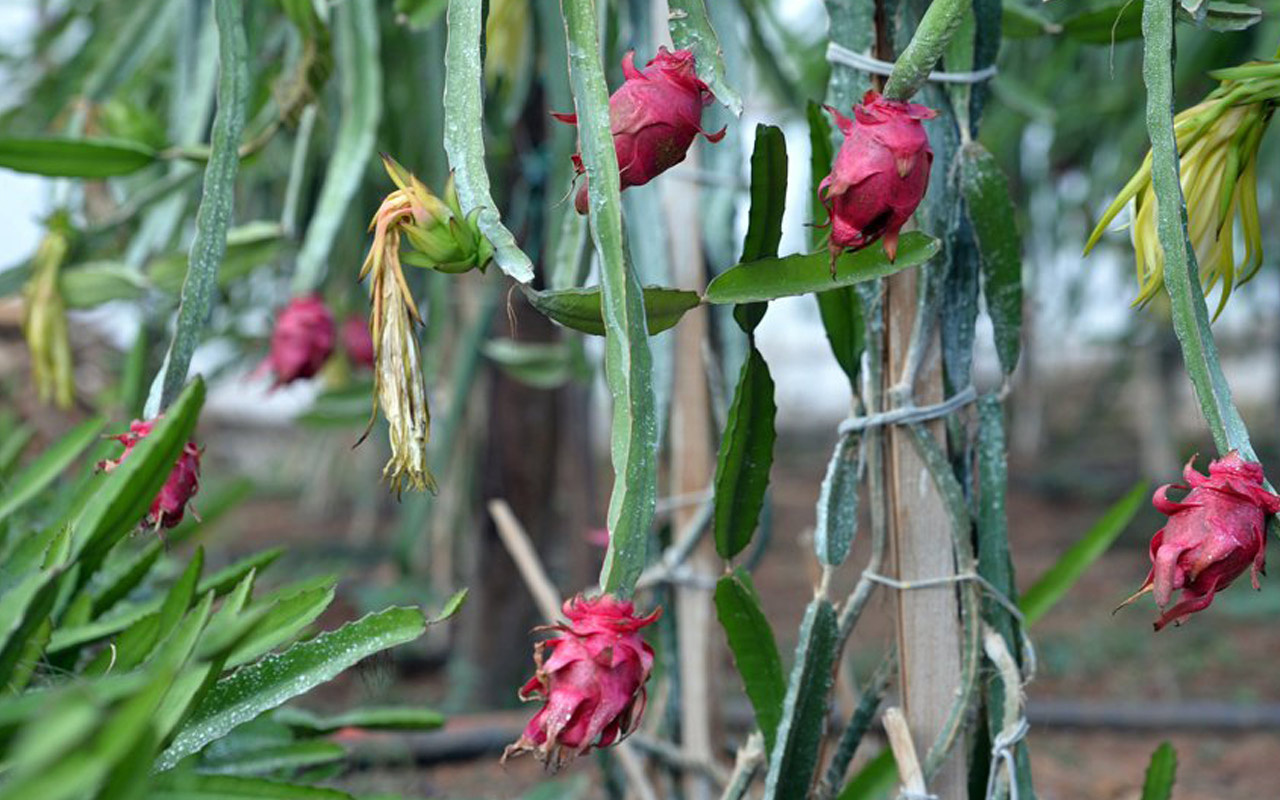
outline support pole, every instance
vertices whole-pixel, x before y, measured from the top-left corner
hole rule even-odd
[[[961,667],[961,633],[958,599],[954,583],[897,592],[896,617],[902,703],[917,752],[927,752],[943,726],[959,687]],[[888,516],[893,566],[900,581],[941,578],[956,573],[949,516],[907,429],[896,425],[889,430],[887,478],[890,509]],[[886,280],[887,351],[884,372],[891,387],[902,380],[916,313],[918,270],[910,270]],[[941,402],[942,389],[939,341],[936,332],[920,345],[926,348],[915,387],[915,401],[921,405]],[[962,739],[930,783],[929,789],[941,800],[963,800],[966,796],[965,760],[954,754],[967,752]],[[943,423],[939,420],[925,424],[940,441],[944,438]]]

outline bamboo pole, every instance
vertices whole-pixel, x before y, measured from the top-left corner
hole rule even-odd
[[[958,598],[953,583],[897,593],[896,613],[900,684],[904,711],[917,751],[926,752],[943,727],[958,689],[961,670],[961,633]],[[888,466],[889,524],[893,566],[898,580],[907,581],[937,578],[956,574],[950,521],[943,502],[905,428],[894,426],[889,431]],[[908,351],[917,314],[917,270],[897,274],[886,281],[887,348],[885,374],[895,386],[913,369]],[[913,391],[917,405],[932,404],[942,399],[940,354],[936,332],[919,343],[924,349]],[[966,787],[965,761],[953,754],[966,752],[964,741],[959,742],[929,787],[940,800],[964,800]],[[941,420],[926,424],[931,433],[941,439],[944,432]]]
[[[714,472],[713,435],[707,374],[703,360],[703,345],[708,335],[708,308],[700,306],[687,313],[675,331],[674,390],[669,434],[672,495],[702,494]],[[680,672],[682,744],[691,756],[705,762],[714,762],[715,694],[711,672],[715,663],[713,646],[717,640],[709,593],[699,588],[677,584],[675,591]],[[705,272],[699,236],[671,237],[671,252],[675,284],[701,291]],[[699,230],[697,194],[664,186],[663,197],[668,230]],[[706,536],[692,552],[686,564],[696,572],[714,574],[719,566],[712,540]],[[705,776],[691,771],[684,776],[684,790],[687,800],[710,800],[719,792]],[[684,530],[698,514],[697,505],[682,505],[673,510],[673,530]],[[696,168],[696,153],[691,153],[688,161]]]

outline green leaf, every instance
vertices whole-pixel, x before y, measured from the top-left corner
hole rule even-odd
[[[772,751],[786,691],[785,675],[773,631],[761,608],[759,599],[748,573],[739,568],[716,581],[715,601],[718,619],[725,632],[736,667],[755,712],[756,722],[765,740],[767,752]]]
[[[837,641],[837,625],[836,614],[830,602],[824,598],[816,598],[809,604],[799,630],[799,639],[783,705],[783,712],[779,723],[776,746],[770,750],[764,800],[783,800],[807,796],[821,750],[830,693],[834,679],[834,663]]]
[[[101,588],[94,592],[90,616],[96,619],[133,591],[148,575],[164,549],[164,542],[158,538],[148,544],[116,568],[109,570],[102,580]]]
[[[810,170],[809,205],[811,217],[810,238],[810,246],[816,248],[824,244],[827,237],[822,231],[828,221],[828,213],[819,195],[820,182],[830,174],[834,158],[833,133],[827,113],[822,105],[810,99],[806,106],[806,115],[808,124],[810,145]]]
[[[56,177],[96,179],[133,173],[155,162],[158,154],[152,149],[135,142],[106,139],[85,139],[58,137],[34,138],[18,138],[2,137],[0,141],[0,166],[20,172]]]
[[[100,476],[90,485],[91,496],[72,526],[74,552],[81,552],[100,560],[119,538],[137,526],[167,479],[183,448],[193,432],[205,395],[205,387],[202,379],[196,378],[152,429],[151,433],[135,446],[129,457],[104,477]],[[80,580],[86,580],[89,575],[82,575]]]
[[[938,252],[939,244],[937,240],[919,232],[903,233],[895,262],[890,262],[877,244],[855,252],[846,252],[837,259],[836,278],[831,277],[828,252],[793,255],[738,264],[715,278],[707,288],[704,298],[707,302],[717,304],[751,302],[836,289],[890,275],[907,268],[924,264]]]
[[[261,572],[266,567],[278,559],[286,550],[282,547],[273,547],[253,554],[222,568],[201,581],[197,591],[200,595],[213,590],[218,596],[227,593],[247,575],[252,571]]]
[[[1148,484],[1140,482],[1108,509],[1083,537],[1070,547],[1020,598],[1019,606],[1028,625],[1033,624],[1052,608],[1095,560],[1103,554],[1124,530],[1147,498]]]
[[[727,70],[718,38],[710,22],[704,0],[669,0],[668,28],[675,48],[691,50],[695,56],[698,76],[707,83],[718,101],[736,117],[740,117],[742,113],[742,99],[727,81]]]
[[[240,725],[330,679],[370,655],[416,638],[426,629],[422,612],[413,608],[390,608],[293,646],[281,654],[271,655],[244,667],[218,681],[183,725],[171,745],[157,760],[156,769],[162,771],[172,768],[178,761]]]
[[[280,597],[261,600],[263,604],[270,603],[270,607],[248,636],[227,658],[227,668],[235,667],[253,660],[297,636],[329,607],[334,597],[334,578],[329,577],[320,585],[303,589]]]
[[[482,0],[450,0],[446,16],[448,35],[445,57],[444,121],[444,146],[453,174],[461,210],[468,219],[478,211],[477,226],[494,248],[494,260],[506,275],[523,284],[529,283],[534,277],[532,262],[517,244],[514,236],[502,223],[496,204],[491,196],[490,181],[485,163],[483,81],[481,57]]]
[[[428,622],[432,625],[438,624],[446,621],[453,617],[464,605],[469,593],[469,588],[464,587],[453,594],[446,602],[439,613]]]
[[[3,440],[0,440],[0,478],[6,478],[35,434],[35,430],[29,426],[23,425],[14,427],[5,431]]]
[[[22,659],[29,654],[31,641],[37,637],[43,638],[43,633],[57,598],[59,584],[56,579],[60,576],[57,571],[46,568],[30,573],[12,589],[0,597],[0,638],[0,686],[8,686],[11,679],[27,672],[30,664],[22,663]],[[58,546],[56,537],[51,549]]]
[[[157,776],[147,794],[148,800],[253,800],[355,800],[352,796],[339,790],[274,781],[258,778],[224,775],[203,775],[195,773],[171,774]]]
[[[328,161],[323,185],[297,257],[293,286],[295,294],[315,292],[323,282],[333,245],[357,193],[373,152],[378,127],[382,114],[382,76],[379,58],[379,29],[377,3],[344,3],[333,9],[335,65],[339,78],[341,118]]]
[[[759,351],[752,347],[741,369],[726,422],[714,479],[715,498],[713,528],[717,552],[725,559],[731,559],[749,544],[756,528],[768,484],[776,435],[774,424],[775,413],[774,384],[767,365]]]
[[[977,449],[979,491],[978,495],[976,549],[978,574],[998,593],[1015,602],[1017,597],[1014,567],[1010,551],[1006,513],[1006,498],[1008,481],[1004,429],[1004,412],[1000,400],[994,396],[984,396],[978,402],[979,424]],[[989,595],[983,595],[982,617],[1003,639],[1008,650],[1021,665],[1023,657],[1020,623],[1007,608]],[[1003,680],[983,681],[988,736],[1004,728],[1007,690]],[[1016,788],[1018,797],[1034,798],[1035,794],[1031,779],[1028,743],[1024,740],[1017,743],[1014,750]]]
[[[1020,0],[1004,0],[1001,21],[1001,33],[1004,38],[1013,39],[1035,38],[1040,36],[1061,33],[1061,26],[1056,24],[1037,10]]]
[[[820,316],[829,345],[837,362],[850,381],[851,386],[857,386],[862,354],[865,348],[865,329],[862,312],[862,304],[853,286],[821,292],[816,295]]]
[[[1146,122],[1151,145],[1151,181],[1158,205],[1169,212],[1157,215],[1157,236],[1165,258],[1164,281],[1169,296],[1174,328],[1181,347],[1184,363],[1202,412],[1220,454],[1235,450],[1246,460],[1258,460],[1220,364],[1199,277],[1200,270],[1188,234],[1186,208],[1180,181],[1180,163],[1174,128],[1174,36],[1171,4],[1143,3],[1143,75],[1147,87]]]
[[[129,671],[144,661],[151,653],[157,644],[170,634],[186,613],[196,595],[195,591],[203,566],[203,550],[198,548],[190,562],[166,594],[159,609],[126,628],[115,643],[115,647],[100,651],[98,655],[85,669],[86,674],[101,675],[108,671]]]
[[[242,280],[259,267],[270,263],[277,257],[287,241],[282,227],[278,222],[259,220],[230,228],[227,233],[225,254],[217,276],[217,285],[225,290]],[[147,278],[158,290],[169,293],[179,293],[188,270],[187,254],[175,251],[158,257],[147,264]]]
[[[314,736],[329,734],[344,728],[358,728],[368,730],[401,731],[425,731],[441,727],[445,721],[444,715],[432,709],[397,706],[393,707],[374,707],[357,709],[332,716],[322,717],[299,708],[287,707],[278,709],[272,716],[275,721],[287,726],[299,735]]]
[[[50,652],[57,652],[92,641],[110,636],[139,623],[160,609],[163,599],[154,598],[149,601],[120,607],[113,613],[82,625],[61,627],[56,631],[49,647]],[[278,557],[283,552],[283,548],[275,548],[249,556],[220,570],[200,581],[195,591],[196,596],[202,596],[210,592],[220,596],[230,591],[249,573],[262,568]]]
[[[200,772],[208,774],[241,775],[264,774],[334,762],[343,759],[346,753],[342,745],[325,741],[303,741],[257,748],[249,753],[236,753],[233,758],[217,759],[207,757],[201,761]]]
[[[880,800],[888,795],[898,782],[897,768],[891,751],[887,748],[861,768],[845,786],[838,796],[838,800]]]
[[[605,335],[605,324],[603,319],[600,286],[542,291],[528,289],[525,293],[531,304],[547,317],[564,326],[581,332],[599,336]],[[697,306],[702,301],[696,291],[649,285],[642,290],[648,334],[653,335],[672,328],[687,311]]]
[[[1009,194],[1008,182],[994,156],[978,141],[967,143],[960,151],[960,181],[966,209],[981,256],[982,287],[987,309],[993,323],[997,353],[1003,372],[1011,375],[1019,358],[1023,299],[1021,238],[1017,228],[1016,211]]]
[[[757,125],[751,163],[750,202],[748,225],[740,260],[747,263],[776,257],[782,233],[782,221],[785,209],[788,162],[784,135],[779,127],[768,125]],[[762,302],[736,306],[733,314],[741,328],[748,334],[753,332],[766,312],[768,306]]]
[[[860,697],[841,735],[835,752],[828,763],[828,767],[820,785],[831,789],[823,796],[830,797],[836,787],[842,786],[850,764],[867,732],[871,729],[889,686],[892,673],[896,672],[896,652],[884,660],[867,682],[860,687]]]
[[[148,287],[145,279],[136,271],[121,263],[105,261],[98,261],[67,268],[59,274],[59,287],[68,309],[82,309],[91,308],[115,300],[133,300],[145,296]]]
[[[1168,741],[1161,743],[1153,753],[1146,773],[1141,800],[1170,800],[1175,782],[1177,763],[1176,751]]]
[[[1204,7],[1206,12],[1203,20],[1198,24],[1207,29],[1219,32],[1230,32],[1248,29],[1262,20],[1263,15],[1261,10],[1248,4],[1215,0],[1209,0]]]
[[[1063,34],[1070,38],[1087,43],[1108,45],[1136,38],[1142,36],[1141,10],[1143,4],[1126,0],[1114,0],[1104,7],[1081,12],[1065,19],[1061,22]]]
[[[153,385],[145,416],[152,417],[170,405],[186,383],[190,360],[212,311],[216,293],[218,269],[227,249],[227,234],[232,218],[241,134],[244,128],[249,82],[242,0],[214,0],[214,10],[219,36],[219,83],[217,93],[217,108],[213,122],[210,157],[204,173],[201,201],[196,215],[195,232],[189,252],[187,277],[183,284],[175,331],[166,356],[164,368]]]
[[[483,354],[497,365],[508,375],[524,384],[541,389],[554,389],[565,385],[575,379],[590,379],[591,371],[582,352],[580,340],[567,338],[554,342],[528,342],[505,338],[489,339],[483,346]]]
[[[652,369],[642,290],[626,251],[621,214],[620,179],[610,120],[609,93],[600,54],[595,0],[562,0],[581,155],[590,187],[589,222],[600,265],[605,329],[605,378],[612,396],[611,459],[615,477],[607,517],[610,539],[599,581],[604,592],[629,595],[645,566],[656,494],[658,431]],[[475,123],[466,129],[478,135],[479,110]],[[464,0],[451,0],[450,17],[454,6]]]
[[[4,519],[36,497],[45,489],[93,443],[97,440],[106,423],[100,416],[79,424],[45,451],[11,481],[5,481],[3,496],[0,496],[0,521]]]
[[[834,450],[821,485],[817,504],[814,540],[815,553],[822,564],[838,568],[847,558],[857,532],[858,522],[858,487],[861,475],[861,436],[857,433],[847,433],[840,437]]]

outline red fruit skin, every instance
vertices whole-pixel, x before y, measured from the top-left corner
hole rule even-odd
[[[357,366],[369,369],[373,369],[375,355],[373,341],[371,336],[367,319],[360,315],[352,315],[345,320],[340,330],[342,346],[351,362]]]
[[[652,669],[654,653],[639,631],[660,617],[661,608],[646,616],[636,616],[633,604],[607,595],[587,599],[580,595],[564,603],[563,612],[570,622],[539,628],[559,634],[535,645],[536,674],[520,690],[521,700],[543,699],[543,707],[533,716],[520,738],[507,748],[502,759],[532,751],[546,764],[558,767],[590,749],[609,746],[626,737],[639,726],[646,700],[645,684]]]
[[[707,133],[701,129],[701,110],[715,99],[709,88],[697,75],[695,58],[690,50],[669,51],[661,47],[642,72],[634,66],[634,51],[628,51],[622,62],[625,81],[610,98],[610,119],[622,189],[645,184],[684,159],[695,138],[701,134],[713,143],[721,140],[726,132]],[[588,211],[588,186],[584,179],[575,198],[575,208],[582,215]],[[552,114],[556,119],[576,125],[576,114]],[[579,154],[572,157],[576,173],[581,174],[585,171]]]
[[[142,521],[142,526],[156,530],[174,528],[183,520],[188,504],[198,491],[201,450],[190,440],[185,445],[166,481],[153,501],[147,514]],[[124,445],[124,450],[117,459],[103,461],[98,464],[99,469],[109,472],[123,463],[134,447],[152,431],[157,418],[145,421],[133,420],[127,433],[110,437]]]
[[[316,375],[333,352],[336,341],[335,323],[332,314],[318,296],[294,298],[278,315],[271,337],[269,354],[258,371],[270,371],[275,377],[274,388]]]
[[[1265,565],[1266,517],[1280,511],[1280,497],[1263,488],[1264,474],[1261,465],[1245,461],[1234,451],[1210,464],[1208,477],[1193,469],[1194,456],[1184,468],[1185,485],[1168,484],[1159,488],[1153,496],[1153,505],[1170,520],[1151,540],[1149,553],[1153,565],[1138,594],[1150,589],[1163,613],[1153,626],[1158,631],[1170,623],[1179,624],[1191,614],[1210,606],[1215,593],[1225,588],[1248,569],[1254,589],[1260,588],[1258,578]],[[1181,501],[1170,500],[1166,494],[1172,488],[1191,490]],[[1175,590],[1182,592],[1178,602],[1166,610]]]
[[[882,239],[885,252],[891,261],[895,258],[900,229],[915,211],[927,189],[933,154],[922,121],[937,116],[933,110],[921,105],[884,99],[876,91],[867,91],[862,104],[855,106],[852,121],[833,108],[827,107],[845,138],[829,175],[820,182],[819,197],[829,213],[831,224],[830,247],[834,271],[834,259],[847,248],[860,249]]]

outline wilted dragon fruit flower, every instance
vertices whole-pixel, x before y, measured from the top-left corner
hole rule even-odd
[[[54,401],[60,408],[69,408],[73,401],[74,389],[73,366],[65,304],[60,287],[61,270],[70,248],[71,224],[66,212],[57,212],[49,219],[47,231],[31,263],[31,277],[24,288],[24,310],[22,329],[30,354],[32,377],[41,402]]]
[[[610,120],[622,189],[645,184],[684,159],[695,138],[701,133],[712,143],[721,141],[726,131],[708,133],[700,128],[702,109],[714,99],[709,87],[697,75],[694,55],[688,50],[669,51],[661,46],[656,55],[641,72],[634,66],[634,51],[629,51],[621,62],[626,81],[610,97]],[[575,208],[582,215],[588,211],[588,185],[584,179],[575,197]],[[555,113],[554,118],[576,126],[577,116],[571,113]],[[585,170],[580,155],[575,153],[573,160],[575,172],[581,175]]]
[[[460,273],[475,268],[483,271],[492,257],[492,245],[478,230],[475,219],[478,209],[470,218],[463,216],[451,177],[442,202],[414,176],[389,156],[383,156],[384,166],[398,188],[386,197],[369,225],[375,237],[358,279],[372,275],[370,333],[372,341],[375,382],[374,419],[379,406],[388,421],[392,454],[382,474],[398,495],[404,487],[435,492],[436,485],[426,463],[430,419],[417,335],[414,326],[423,324],[402,270],[402,262],[448,273]],[[412,251],[401,255],[401,235],[407,238]]]
[[[274,375],[276,388],[301,379],[314,377],[333,353],[336,339],[335,323],[332,314],[322,300],[317,296],[295,297],[279,314],[272,332],[269,353],[258,371],[269,371]]]
[[[831,223],[830,248],[832,274],[835,275],[835,259],[847,248],[859,250],[883,238],[884,251],[891,261],[895,258],[900,230],[917,208],[927,189],[933,155],[922,121],[937,116],[933,110],[921,105],[882,98],[876,91],[868,91],[861,104],[855,105],[852,121],[831,106],[827,107],[845,137],[829,175],[820,182],[819,197],[829,213]]]
[[[1256,274],[1262,263],[1262,239],[1257,194],[1257,170],[1259,146],[1280,96],[1280,62],[1256,62],[1210,74],[1223,82],[1201,102],[1175,115],[1175,134],[1179,155],[1180,183],[1185,197],[1189,237],[1198,263],[1203,290],[1207,293],[1217,284],[1221,288],[1214,317],[1221,313],[1234,287],[1245,283]],[[1164,288],[1164,255],[1157,234],[1157,203],[1151,179],[1152,158],[1149,151],[1140,167],[1104,213],[1083,249],[1087,256],[1122,209],[1131,207],[1131,232],[1139,290],[1134,306],[1144,306]],[[1236,263],[1235,252],[1237,218],[1243,238],[1243,261]]]
[[[565,603],[562,610],[570,622],[538,628],[559,634],[535,645],[536,674],[520,690],[521,700],[541,699],[545,703],[529,722],[520,738],[507,748],[502,759],[532,751],[547,765],[558,767],[593,747],[608,747],[633,732],[640,723],[646,700],[645,685],[653,665],[654,653],[639,631],[661,615],[661,608],[646,616],[636,616],[632,602],[605,595],[594,598],[575,597]]]
[[[153,501],[147,514],[142,521],[143,526],[155,530],[175,528],[182,520],[189,503],[198,491],[201,451],[194,442],[187,441],[163,486]],[[139,442],[150,434],[159,417],[147,421],[133,420],[127,433],[109,437],[123,444],[124,450],[117,459],[101,461],[97,467],[107,473],[121,465]]]
[[[1254,589],[1259,588],[1258,576],[1264,568],[1266,539],[1265,524],[1268,515],[1280,512],[1280,497],[1263,488],[1264,474],[1261,465],[1243,460],[1234,450],[1222,459],[1211,461],[1207,478],[1193,468],[1194,456],[1183,469],[1187,486],[1168,484],[1157,489],[1152,504],[1170,520],[1150,541],[1150,556],[1153,566],[1141,588],[1121,605],[1127,605],[1150,590],[1162,610],[1168,605],[1175,590],[1183,592],[1178,603],[1164,611],[1154,625],[1157,631],[1171,622],[1177,625],[1191,614],[1209,606],[1216,592],[1225,588],[1248,568]],[[1167,495],[1170,488],[1187,489],[1192,489],[1181,501],[1170,500]]]

